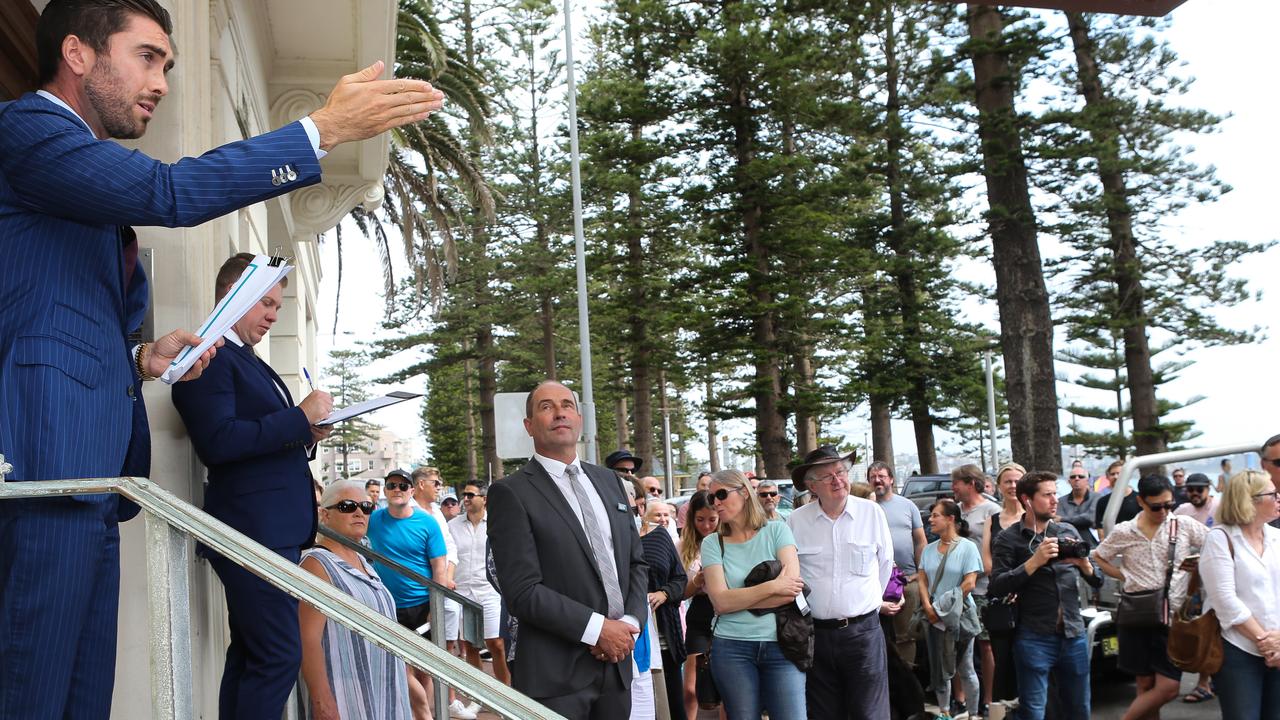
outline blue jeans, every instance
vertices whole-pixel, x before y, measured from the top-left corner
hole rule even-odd
[[[1248,653],[1223,639],[1223,665],[1214,678],[1223,718],[1235,720],[1280,720],[1280,669],[1266,667],[1263,658]]]
[[[1068,638],[1061,635],[1048,635],[1019,630],[1015,635],[1014,654],[1020,703],[1016,716],[1020,720],[1043,720],[1047,701],[1049,677],[1051,672],[1057,684],[1057,696],[1053,701],[1062,720],[1088,720],[1090,716],[1090,689],[1089,650],[1086,637]]]
[[[746,641],[714,637],[710,658],[712,674],[722,699],[728,720],[759,720],[762,710],[767,710],[771,720],[806,720],[805,675],[789,660],[784,657],[778,643],[773,641]]]

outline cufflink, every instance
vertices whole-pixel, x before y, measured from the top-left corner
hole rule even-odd
[[[291,182],[297,180],[298,176],[294,168],[290,165],[286,165],[285,168],[287,171],[287,179]]]
[[[272,169],[272,184],[275,186],[279,186],[282,182],[281,178],[277,169]]]

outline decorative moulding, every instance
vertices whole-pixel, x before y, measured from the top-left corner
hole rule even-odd
[[[337,225],[341,218],[357,205],[361,205],[367,210],[372,211],[381,207],[385,194],[381,181],[359,184],[345,184],[341,183],[314,185],[291,193],[291,203],[295,225],[295,236],[321,234]]]

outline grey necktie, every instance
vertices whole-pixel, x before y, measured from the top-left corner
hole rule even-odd
[[[598,568],[602,579],[608,606],[608,618],[619,619],[623,614],[623,601],[610,541],[600,527],[594,511],[594,505],[583,485],[585,481],[575,466],[570,465],[566,467],[566,473],[580,508],[582,522]]]

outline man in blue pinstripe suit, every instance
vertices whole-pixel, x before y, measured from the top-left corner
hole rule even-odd
[[[188,333],[175,332],[154,343],[128,349],[126,335],[140,325],[148,298],[146,277],[136,262],[137,240],[129,225],[192,226],[320,180],[319,158],[332,147],[422,119],[441,104],[441,95],[425,82],[379,79],[382,62],[340,80],[320,111],[278,130],[167,166],[108,140],[141,136],[168,88],[164,74],[173,66],[170,17],[155,0],[51,0],[36,29],[41,91],[0,106],[0,257],[4,257],[4,280],[0,284],[0,451],[13,466],[13,481],[148,474],[150,438],[138,383],[160,374],[179,350],[197,340]],[[112,496],[79,496],[55,500],[0,502],[0,719],[108,718],[114,674],[119,577],[117,522],[137,512]]]

